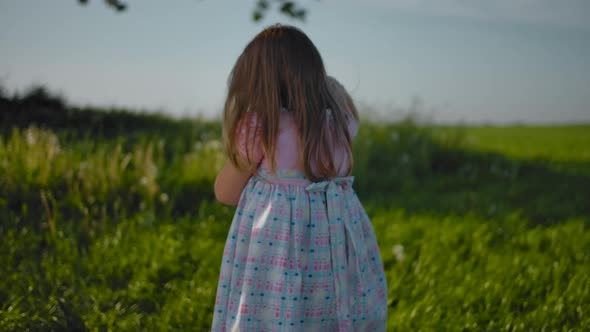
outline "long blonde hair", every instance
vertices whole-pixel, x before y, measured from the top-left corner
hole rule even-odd
[[[223,115],[223,139],[226,153],[232,164],[241,169],[252,163],[249,155],[243,156],[239,154],[237,138],[242,125],[246,125],[246,138],[251,137],[250,132],[256,129],[263,150],[270,163],[271,171],[275,172],[276,164],[274,159],[279,122],[281,106],[292,112],[302,149],[300,156],[303,161],[305,174],[308,179],[317,181],[338,176],[338,169],[334,162],[330,138],[345,150],[348,163],[348,175],[352,166],[352,140],[347,126],[351,118],[358,120],[358,116],[351,99],[341,85],[333,79],[328,79],[322,59],[316,47],[304,33],[295,27],[280,25],[273,25],[260,32],[246,47],[235,63],[228,81],[228,92]],[[255,115],[258,124],[256,128],[251,128],[249,119]],[[252,150],[255,142],[251,140],[244,144]]]

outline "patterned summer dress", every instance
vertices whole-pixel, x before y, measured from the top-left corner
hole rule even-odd
[[[218,284],[212,328],[216,331],[385,331],[387,315],[387,285],[380,253],[372,225],[353,188],[353,177],[341,177],[326,181],[313,183],[307,180],[301,170],[279,169],[274,175],[261,167],[244,188],[226,241]]]

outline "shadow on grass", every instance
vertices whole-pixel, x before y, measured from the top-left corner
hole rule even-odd
[[[515,160],[498,153],[468,151],[456,148],[443,147],[431,141],[430,151],[427,169],[414,169],[414,173],[407,178],[401,178],[398,182],[399,186],[393,186],[387,181],[379,181],[380,174],[386,174],[386,177],[396,176],[396,168],[391,168],[386,165],[379,167],[366,179],[362,179],[357,188],[360,198],[371,208],[395,207],[402,208],[410,213],[428,213],[441,215],[474,213],[489,218],[500,218],[516,212],[529,221],[531,225],[551,225],[573,218],[584,218],[588,223],[590,219],[590,163],[558,163],[541,160]]]

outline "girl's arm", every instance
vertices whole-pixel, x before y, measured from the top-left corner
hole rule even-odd
[[[225,205],[235,206],[238,204],[241,194],[250,177],[254,174],[265,156],[260,141],[260,132],[261,128],[257,125],[256,114],[252,113],[240,121],[237,126],[238,133],[236,143],[236,152],[240,155],[240,160],[244,165],[243,169],[238,168],[228,160],[216,177],[214,185],[214,191],[216,199]]]
[[[247,170],[241,170],[235,167],[231,162],[227,161],[215,179],[214,188],[215,197],[221,203],[232,206],[237,206],[242,192],[249,179],[253,174],[257,166],[251,167]]]

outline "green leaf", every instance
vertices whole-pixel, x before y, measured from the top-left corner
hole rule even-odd
[[[258,9],[260,10],[264,10],[268,9],[269,5],[267,0],[259,0],[257,4]]]
[[[280,11],[285,14],[292,16],[294,16],[293,8],[294,6],[293,2],[289,1],[287,1],[281,6]]]

